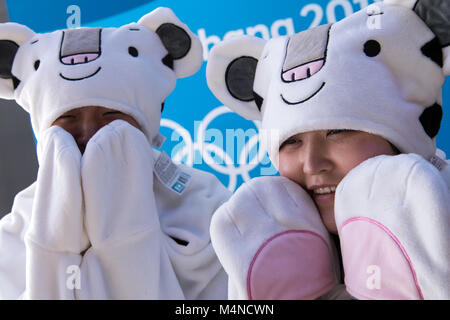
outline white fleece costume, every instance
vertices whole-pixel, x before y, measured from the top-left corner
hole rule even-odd
[[[87,28],[59,31],[48,34],[36,34],[24,26],[12,23],[0,24],[0,97],[13,98],[30,113],[38,144],[39,173],[36,182],[16,196],[12,211],[0,221],[0,299],[222,299],[226,297],[226,276],[210,243],[209,227],[212,214],[229,196],[229,192],[213,175],[181,165],[175,165],[164,155],[152,148],[151,142],[157,141],[162,103],[173,89],[177,78],[195,74],[202,62],[201,46],[198,39],[176,17],[170,9],[160,8],[145,16],[139,22],[116,28]],[[100,129],[89,141],[82,156],[72,135],[59,127],[51,127],[52,122],[66,111],[83,106],[102,106],[119,110],[134,117],[142,128],[142,132],[123,120],[116,120]]]
[[[450,169],[443,153],[436,149],[435,138],[439,130],[442,117],[441,87],[446,75],[450,75],[450,2],[434,0],[390,0],[383,3],[377,3],[334,24],[321,26],[287,37],[279,37],[266,42],[258,38],[243,36],[216,45],[211,52],[207,68],[208,85],[219,100],[249,120],[261,120],[271,161],[278,167],[278,150],[284,141],[295,134],[317,130],[345,129],[358,130],[381,136],[398,148],[403,154],[396,156],[379,156],[365,161],[351,171],[338,185],[335,195],[335,217],[341,244],[346,290],[359,299],[450,299]],[[229,297],[243,299],[278,299],[345,298],[343,287],[338,285],[335,250],[312,202],[300,186],[284,178],[263,177],[244,184],[231,199],[216,211],[211,226],[212,243],[229,277]]]

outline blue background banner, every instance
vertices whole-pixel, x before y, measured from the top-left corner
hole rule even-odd
[[[238,34],[250,34],[269,39],[277,36],[299,32],[318,25],[335,22],[377,1],[374,0],[245,0],[212,1],[200,0],[153,0],[103,1],[79,0],[40,1],[24,0],[6,0],[10,21],[25,24],[37,32],[47,32],[59,29],[78,27],[116,27],[136,21],[142,16],[160,6],[170,7],[180,19],[189,26],[192,31],[198,35],[204,46],[204,64],[198,73],[191,77],[179,80],[175,89],[166,101],[160,132],[167,138],[162,148],[177,162],[182,162],[200,169],[214,173],[230,190],[234,190],[244,181],[256,176],[277,174],[266,153],[259,145],[257,131],[259,123],[247,121],[223,106],[212,94],[206,85],[205,70],[209,51],[214,44],[223,39]],[[447,110],[450,100],[450,83],[448,78],[443,88],[444,119],[437,140],[438,147],[450,155],[450,116]]]

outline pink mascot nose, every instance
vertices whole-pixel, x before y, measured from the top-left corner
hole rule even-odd
[[[76,54],[68,56],[62,58],[62,62],[65,64],[70,65],[86,63],[94,60],[98,58],[100,54],[96,53],[85,53],[81,54]]]
[[[301,80],[305,79],[310,77],[316,73],[322,68],[324,64],[324,60],[322,58],[321,60],[317,60],[300,66],[298,66],[287,71],[283,72],[282,77],[284,81],[289,82]]]

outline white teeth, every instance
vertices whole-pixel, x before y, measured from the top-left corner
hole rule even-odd
[[[332,187],[328,187],[318,188],[313,190],[314,194],[326,194],[335,192],[336,188],[335,186],[330,186]]]

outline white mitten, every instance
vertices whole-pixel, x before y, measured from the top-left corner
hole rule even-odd
[[[351,171],[337,187],[335,202],[335,216],[339,232],[347,290],[358,299],[450,299],[450,270],[448,266],[450,259],[450,197],[449,190],[441,174],[435,167],[418,155],[412,154],[403,154],[396,156],[379,156],[365,161]]]
[[[46,130],[42,135],[38,145],[39,167],[35,194],[29,228],[25,235],[27,264],[26,269],[26,298],[41,299],[73,298],[73,291],[66,284],[68,268],[73,265],[78,266],[81,260],[80,253],[88,247],[89,242],[83,226],[82,197],[80,172],[81,154],[72,136],[61,128],[54,126]]]
[[[329,291],[337,282],[338,267],[335,250],[312,199],[300,186],[285,177],[257,177],[241,186],[230,199],[215,212],[211,226],[211,237],[213,246],[229,278],[229,299],[314,299]]]
[[[173,289],[174,298],[181,298],[176,279],[161,240],[161,233],[153,191],[153,156],[151,146],[143,133],[125,121],[116,120],[100,129],[88,142],[82,161],[82,182],[85,202],[86,218],[86,229],[92,245],[83,258],[82,272],[84,289],[78,293],[80,298],[112,299],[161,299],[161,291]]]
[[[82,159],[82,180],[86,211],[86,227],[92,246],[100,246],[106,242],[120,239],[150,228],[159,230],[159,225],[153,193],[153,160],[151,147],[143,133],[125,121],[116,120],[100,129],[89,141]]]

